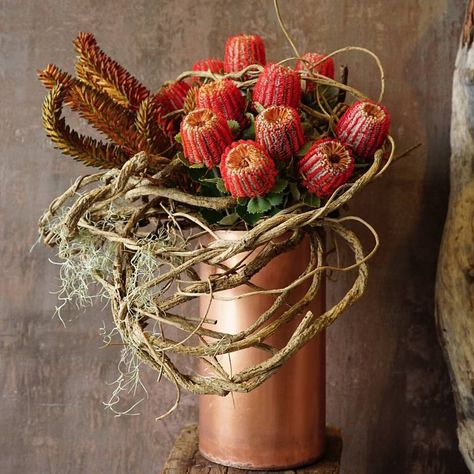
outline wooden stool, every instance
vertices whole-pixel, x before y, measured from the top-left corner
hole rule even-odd
[[[275,474],[279,473],[292,474],[338,474],[340,469],[340,461],[342,450],[342,439],[339,430],[328,428],[327,433],[327,448],[324,457],[312,465],[300,468],[281,471],[251,471],[222,466],[207,460],[199,453],[198,446],[198,429],[197,425],[190,425],[183,429],[177,439],[174,446],[171,451],[161,474],[243,474],[247,473],[252,474],[260,473]]]

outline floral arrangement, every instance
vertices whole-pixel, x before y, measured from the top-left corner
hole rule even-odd
[[[49,92],[44,100],[43,125],[54,146],[65,154],[102,171],[79,178],[65,193],[54,200],[39,222],[41,236],[47,244],[58,246],[61,282],[59,300],[84,306],[101,297],[109,301],[115,325],[103,332],[107,344],[117,337],[124,346],[117,385],[109,405],[117,414],[120,392],[138,387],[140,369],[144,363],[176,385],[178,396],[182,387],[196,393],[225,394],[234,391],[249,391],[261,384],[309,340],[325,328],[362,295],[367,281],[367,262],[378,246],[377,235],[371,226],[355,216],[341,216],[340,209],[369,182],[380,177],[394,160],[394,142],[389,135],[390,114],[381,103],[384,88],[383,71],[376,55],[362,48],[348,47],[330,54],[311,52],[300,55],[288,35],[277,10],[279,22],[295,51],[295,56],[276,63],[267,62],[264,40],[259,36],[246,34],[228,37],[221,59],[198,60],[191,68],[153,94],[131,74],[102,51],[92,34],[81,33],[74,42],[77,55],[75,77],[50,64],[37,75]],[[247,330],[231,336],[212,329],[212,321],[179,312],[185,303],[205,294],[217,299],[222,290],[248,284],[248,294],[273,293],[276,302]],[[252,286],[250,279],[273,258],[299,244],[307,235],[311,242],[311,257],[305,272],[287,288],[268,290]],[[372,100],[347,84],[348,68],[341,67],[341,80],[335,80],[335,55],[352,51],[367,52],[381,70],[382,90],[378,100]],[[336,305],[317,318],[305,309],[316,294],[326,271],[351,271],[355,273],[353,285]],[[253,346],[269,352],[267,361],[231,376],[220,367],[218,356]],[[354,261],[347,267],[325,265],[324,232],[338,250],[342,244],[352,251]],[[79,134],[66,123],[61,113],[66,105],[105,136],[105,141]],[[265,339],[285,323],[297,317],[302,319],[287,346],[279,351],[265,344]],[[214,370],[215,376],[205,377],[179,369],[173,357],[201,358]],[[345,225],[353,221],[364,224],[375,236],[375,247],[366,255],[355,233]],[[292,287],[310,282],[305,297],[291,307],[284,303]],[[231,256],[261,248],[253,260],[244,262],[230,269],[224,264]],[[224,271],[203,282],[199,277],[199,265],[213,265]],[[220,230],[243,230],[241,240],[227,240]]]

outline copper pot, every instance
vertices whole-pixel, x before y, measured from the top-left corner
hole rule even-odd
[[[223,465],[249,469],[282,469],[304,465],[316,460],[323,454],[325,438],[325,336],[322,334],[310,342],[291,359],[274,375],[251,393],[236,393],[223,397],[208,395],[200,396],[199,409],[199,449],[206,458]],[[270,307],[274,300],[273,296],[259,295],[232,301],[213,301],[206,317],[219,321],[214,329],[229,333],[235,333],[249,326],[264,311]],[[295,280],[304,270],[309,258],[309,239],[305,239],[298,247],[273,259],[268,265],[252,278],[252,282],[264,288],[280,288]],[[228,373],[236,373],[269,357],[263,351],[251,348],[232,353],[230,366],[228,353],[222,356],[218,360]],[[286,344],[301,318],[279,328],[278,332],[265,341],[279,349]],[[319,294],[310,307],[314,314],[322,314],[325,306],[325,289],[323,284]],[[289,302],[296,302],[305,292],[308,286],[302,285],[294,289]],[[218,294],[227,295],[236,295],[250,291],[247,285]],[[200,277],[204,278],[219,271],[215,267],[202,266]],[[209,297],[202,297],[200,303],[201,316],[208,310]],[[228,239],[238,239],[242,233],[229,231],[219,236]],[[243,254],[226,261],[227,265],[233,265],[242,259]],[[203,363],[199,371],[205,375],[209,369]]]

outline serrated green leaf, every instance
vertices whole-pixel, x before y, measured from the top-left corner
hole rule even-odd
[[[240,197],[236,199],[239,206],[243,206],[246,207],[248,203],[249,199],[247,198]]]
[[[305,155],[309,150],[310,149],[314,142],[313,141],[309,141],[305,143],[302,148],[298,151],[297,156],[301,157]]]
[[[229,226],[235,224],[238,220],[240,218],[239,214],[235,212],[236,213],[234,213],[227,215],[218,222],[218,224],[225,226]]]
[[[174,137],[174,139],[177,143],[182,144],[181,134],[179,133],[177,133]]]
[[[239,123],[235,120],[227,120],[227,123],[230,129],[235,136],[240,130],[240,126]]]
[[[205,165],[201,163],[195,163],[191,165],[190,164],[190,168],[196,169],[200,169],[205,168]]]
[[[199,181],[204,184],[213,186],[214,187],[221,193],[227,193],[223,179],[218,177],[209,178],[201,177]]]
[[[189,168],[191,166],[189,162],[185,157],[183,151],[182,153],[181,151],[176,154],[176,158],[178,158],[185,166]]]
[[[270,192],[274,194],[278,194],[283,192],[287,187],[288,185],[288,180],[282,179],[278,179],[272,188]]]
[[[295,201],[299,201],[301,198],[301,194],[299,190],[298,185],[294,182],[290,182],[289,185],[289,189],[292,196]]]
[[[273,206],[278,206],[283,202],[285,195],[282,193],[271,193],[267,195],[266,198],[270,203]]]
[[[307,192],[303,197],[303,202],[307,205],[312,207],[316,207],[316,208],[320,207],[320,199],[314,194]]]
[[[256,197],[250,199],[247,206],[247,211],[251,214],[257,214],[257,213],[261,214],[271,209],[272,205],[269,200],[268,200],[264,197]]]
[[[239,216],[248,224],[252,226],[253,226],[261,219],[262,215],[257,213],[258,214],[249,214],[247,211],[247,207],[245,206],[237,206],[236,211]]]

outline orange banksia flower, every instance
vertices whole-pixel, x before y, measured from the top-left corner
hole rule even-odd
[[[233,140],[233,135],[225,119],[220,113],[207,109],[196,109],[187,115],[181,123],[180,132],[184,155],[191,164],[199,163],[203,164],[210,169],[219,164],[222,155],[226,148]]]
[[[220,170],[226,189],[230,192],[233,197],[253,197],[264,196],[271,190],[275,183],[277,172],[275,164],[266,151],[264,147],[251,140],[241,140],[231,144],[224,153],[221,159]]]
[[[183,109],[186,96],[190,88],[190,87],[185,81],[175,81],[164,85],[157,93],[154,98],[157,114],[157,120],[162,129],[170,136],[174,135],[177,131],[177,120],[178,114],[174,114],[174,112]]]
[[[310,192],[321,198],[330,197],[338,187],[347,182],[353,171],[354,167],[354,159],[352,155],[351,150],[335,139],[325,138],[316,141],[305,155],[298,161],[298,170],[302,178],[302,185]]]
[[[298,60],[296,64],[296,71],[306,71],[319,74],[325,76],[329,78],[334,79],[335,71],[335,66],[333,58],[331,57],[324,60],[325,56],[324,54],[314,53],[309,52],[305,54],[302,58],[302,60]],[[315,89],[315,84],[310,81],[306,81],[306,91],[310,92]]]
[[[240,71],[250,65],[255,64],[266,65],[266,56],[264,43],[261,37],[257,35],[236,35],[228,38],[225,45],[224,70],[227,73]]]
[[[297,108],[299,107],[301,95],[301,81],[300,76],[297,71],[288,68],[278,64],[269,64],[264,69],[258,79],[253,92],[253,101],[259,103],[264,107],[268,107],[274,105],[282,105]]]
[[[354,153],[363,158],[368,158],[373,156],[377,150],[381,148],[388,135],[391,121],[389,112],[383,105],[376,103],[369,99],[365,99],[356,102],[349,107],[339,120],[335,128],[335,133],[339,140],[354,151]]]
[[[279,106],[273,106],[266,109],[258,115],[255,121],[255,133],[257,143],[263,145],[268,152],[271,158],[277,161],[289,161],[298,151],[304,143],[304,135],[299,116],[297,110],[291,107]]]
[[[233,81],[225,79],[202,85],[197,92],[197,106],[200,108],[207,108],[221,113],[226,120],[236,120],[241,126],[244,122],[245,99]]]

